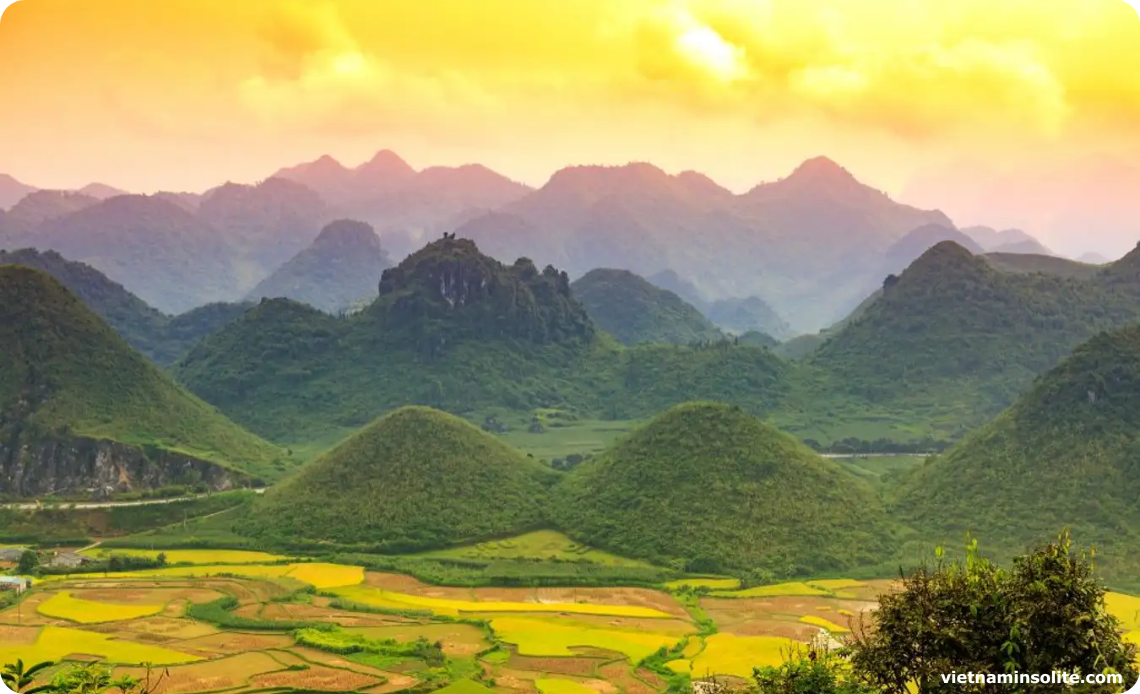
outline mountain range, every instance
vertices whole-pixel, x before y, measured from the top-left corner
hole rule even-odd
[[[736,195],[695,171],[671,175],[649,164],[568,167],[557,172],[540,188],[532,189],[476,164],[415,170],[396,154],[383,149],[367,162],[350,169],[329,156],[280,170],[255,186],[227,183],[200,194],[118,195],[111,187],[92,185],[77,192],[39,191],[7,181],[13,208],[0,216],[0,247],[50,249],[99,269],[159,310],[176,314],[205,303],[239,301],[311,244],[325,225],[339,218],[371,224],[394,262],[445,232],[476,241],[485,252],[506,264],[526,256],[540,267],[551,263],[576,278],[600,266],[625,269],[647,278],[672,271],[692,286],[695,296],[682,296],[723,329],[736,334],[756,329],[781,339],[821,330],[846,316],[890,272],[898,272],[924,250],[910,234],[923,227],[958,231],[947,215],[898,204],[824,156],[806,161],[787,177]],[[1049,253],[1024,232],[973,228],[982,251]],[[962,234],[937,239],[965,243]]]
[[[382,272],[392,264],[386,251],[370,225],[350,220],[337,220],[325,226],[313,242],[259,283],[246,297],[249,301],[257,301],[263,298],[288,298],[333,313],[347,310],[362,299],[370,299],[375,296]]]

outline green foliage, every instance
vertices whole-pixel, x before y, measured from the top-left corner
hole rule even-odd
[[[38,675],[54,665],[54,662],[46,661],[26,666],[21,658],[14,663],[6,663],[0,675],[3,683],[10,689],[21,694],[33,694],[51,689],[49,685],[42,685],[33,686]]]
[[[226,468],[269,478],[281,473],[271,464],[285,453],[233,424],[213,408],[182,389],[130,347],[65,288],[47,274],[21,265],[0,266],[0,411],[4,422],[0,430],[15,447],[78,437],[114,441],[142,448],[145,455],[148,446],[218,464]]]
[[[423,637],[411,642],[399,642],[395,640],[378,640],[368,638],[361,634],[350,633],[338,630],[318,630],[306,628],[294,631],[292,635],[298,644],[332,653],[347,654],[365,653],[401,659],[416,659],[421,660],[430,667],[438,667],[445,664],[446,658],[439,643],[432,643]]]
[[[257,501],[239,531],[285,548],[327,548],[329,543],[389,552],[434,548],[534,529],[541,523],[547,488],[556,474],[463,420],[423,407],[408,407],[387,415],[348,439]]]
[[[240,606],[236,597],[229,596],[211,602],[189,604],[186,609],[186,615],[190,618],[209,623],[224,629],[259,631],[284,631],[307,630],[316,632],[334,630],[336,626],[326,623],[283,620],[264,620],[239,616],[232,612]]]
[[[1058,523],[1073,529],[1083,540],[1103,550],[1102,565],[1107,578],[1134,587],[1139,563],[1131,550],[1140,539],[1140,511],[1135,502],[1140,490],[1137,466],[1140,447],[1140,329],[1140,325],[1098,335],[1077,349],[1074,354],[1041,378],[1017,404],[944,454],[930,460],[902,483],[897,504],[899,515],[912,524],[926,541],[946,542],[967,530],[994,538],[998,556],[1007,557],[1052,535]]]
[[[891,527],[875,494],[862,482],[793,439],[734,406],[692,402],[669,410],[604,454],[577,467],[557,490],[556,522],[575,539],[589,545],[698,573],[738,572],[757,567],[769,569],[780,577],[823,573],[873,563],[890,544]]]
[[[862,315],[823,344],[807,361],[828,375],[833,388],[876,402],[912,407],[928,420],[939,412],[952,412],[960,425],[977,426],[1010,404],[1039,374],[1056,365],[1069,351],[1098,332],[1140,320],[1140,282],[1129,282],[1123,269],[1140,260],[1127,258],[1091,278],[1067,277],[1039,272],[1004,273],[950,241],[936,245],[913,263]]]
[[[17,567],[17,574],[28,576],[34,574],[39,566],[39,559],[38,555],[34,550],[28,549],[21,554]]]
[[[1094,576],[1087,556],[1074,553],[1067,531],[1057,540],[1016,559],[1008,572],[979,555],[976,539],[968,545],[965,562],[945,562],[941,557],[933,568],[925,566],[904,577],[902,590],[880,596],[879,608],[871,614],[871,628],[860,631],[852,645],[852,668],[859,679],[887,694],[1016,691],[1030,693],[1055,690],[1056,685],[1021,684],[1007,689],[984,684],[945,683],[941,675],[955,672],[999,675],[1007,673],[1043,674],[1055,671],[1081,674],[1120,673],[1126,684],[1137,680],[1136,646],[1121,639],[1118,621],[1105,610],[1104,590]],[[1082,685],[1073,691],[1117,693],[1121,685]]]
[[[658,288],[641,277],[627,270],[594,269],[571,284],[572,295],[581,302],[587,313],[596,325],[627,345],[645,343],[686,344],[696,341],[716,340],[721,337],[720,331],[694,307],[672,292]]]
[[[530,587],[553,586],[654,586],[681,576],[681,572],[669,569],[650,566],[605,565],[593,562],[552,559],[506,559],[424,558],[413,556],[390,556],[371,554],[340,554],[329,559],[337,563],[361,565],[371,570],[406,573],[430,584],[473,587],[488,586],[523,586]]]
[[[864,685],[851,676],[850,670],[840,652],[830,650],[825,644],[813,643],[806,648],[796,648],[781,665],[754,669],[755,694],[877,694],[879,690]]]
[[[118,573],[159,568],[165,566],[165,557],[152,559],[145,557],[131,556],[111,553],[111,554],[97,561],[76,566],[63,566],[55,567],[41,566],[35,573],[40,576],[96,573]]]
[[[128,539],[119,536],[143,533],[171,524],[219,513],[251,499],[255,493],[246,491],[237,491],[214,494],[206,497],[157,504],[96,508],[46,507],[39,509],[0,508],[0,542],[54,545],[89,545],[87,538],[101,537],[104,546],[137,546],[144,549],[155,545],[153,540],[141,539],[139,545],[131,545]],[[146,538],[145,534],[136,537]],[[116,545],[121,540],[124,544]]]

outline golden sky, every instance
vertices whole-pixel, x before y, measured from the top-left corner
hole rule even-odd
[[[353,166],[383,147],[395,150],[417,167],[478,161],[535,186],[566,164],[651,161],[671,172],[697,168],[736,191],[779,176],[807,157],[825,153],[871,184],[897,192],[914,172],[966,158],[1011,166],[1101,153],[1140,152],[1140,18],[1121,0],[21,0],[5,11],[0,27],[0,171],[44,187],[78,186],[95,180],[135,190],[201,190],[225,180],[254,181],[284,166],[328,153]]]

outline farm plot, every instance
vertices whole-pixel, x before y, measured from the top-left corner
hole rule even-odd
[[[722,632],[742,637],[771,636],[806,641],[823,629],[835,634],[841,634],[849,630],[851,624],[858,621],[860,613],[874,609],[876,603],[853,600],[845,600],[816,595],[808,596],[784,595],[749,599],[701,598],[700,605]]]
[[[339,588],[332,591],[348,600],[376,607],[411,610],[418,609],[427,609],[439,614],[457,616],[463,613],[520,612],[564,613],[622,616],[627,617],[666,618],[674,616],[655,608],[614,604],[601,604],[582,602],[512,602],[442,599],[390,591],[365,585]]]
[[[97,558],[104,558],[113,554],[123,556],[156,559],[160,554],[164,555],[168,564],[192,564],[201,565],[274,563],[288,561],[292,558],[257,551],[235,550],[209,550],[187,549],[155,550],[106,548],[95,547],[79,551],[82,555]]]
[[[248,685],[253,677],[282,670],[284,665],[266,653],[255,652],[238,654],[203,662],[166,668],[166,673],[154,690],[154,694],[183,694],[230,689]],[[142,667],[121,667],[114,670],[114,677],[128,676],[145,679],[147,671]],[[152,680],[158,680],[158,676],[152,672]]]
[[[36,609],[40,614],[82,624],[90,624],[115,621],[125,621],[157,614],[165,609],[166,603],[146,604],[129,604],[94,601],[73,597],[70,592],[60,591],[39,604]]]
[[[448,624],[412,624],[376,627],[346,628],[347,632],[361,634],[371,639],[382,640],[392,639],[401,642],[415,641],[420,638],[425,638],[431,642],[440,642],[446,655],[452,656],[471,656],[489,647],[484,634],[479,628],[468,624]]]
[[[691,662],[691,673],[695,676],[703,676],[707,674],[733,676],[743,678],[750,678],[754,667],[774,666],[780,664],[801,642],[791,639],[770,636],[738,637],[731,634],[719,633],[705,638],[705,647]]]
[[[634,662],[638,662],[663,647],[672,647],[679,640],[672,636],[632,630],[628,631],[584,628],[579,626],[562,624],[556,619],[545,619],[529,617],[502,617],[491,620],[491,627],[499,639],[516,646],[520,655],[533,656],[579,656],[575,649],[592,647],[622,654]]]
[[[111,663],[134,664],[149,662],[155,665],[168,665],[197,661],[198,657],[167,648],[139,643],[90,631],[49,625],[38,629],[38,633],[32,643],[28,644],[26,635],[14,643],[6,640],[0,644],[0,662],[9,663],[21,659],[27,662],[58,661],[79,655],[101,658]]]

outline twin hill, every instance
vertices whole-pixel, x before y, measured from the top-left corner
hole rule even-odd
[[[624,555],[699,572],[739,572],[760,568],[781,576],[820,574],[879,562],[890,538],[887,519],[875,494],[859,480],[790,437],[736,407],[721,404],[687,403],[668,410],[604,454],[577,467],[559,488],[555,522],[578,541]]]
[[[12,494],[79,493],[95,488],[146,488],[172,484],[204,483],[217,489],[245,483],[253,476],[271,477],[282,451],[232,424],[210,406],[184,391],[127,344],[49,274],[21,265],[0,265],[0,467],[3,471],[3,490]]]
[[[354,546],[386,552],[442,547],[476,539],[520,533],[540,526],[549,484],[557,474],[461,419],[428,408],[407,407],[388,414],[347,439],[257,501],[242,531],[278,546],[300,546],[310,542]]]
[[[686,302],[673,292],[659,288],[628,270],[594,269],[571,284],[573,295],[582,303],[593,322],[624,344],[655,343],[684,344],[719,339],[723,335],[698,309]]]

